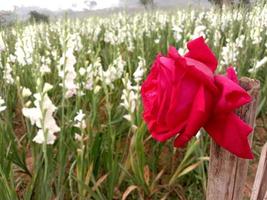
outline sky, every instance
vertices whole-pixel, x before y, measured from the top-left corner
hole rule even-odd
[[[0,0],[0,10],[13,10],[15,5],[16,6],[23,6],[27,7],[32,6],[37,6],[42,8],[46,8],[51,10],[66,9],[71,8],[77,10],[83,10],[84,0]],[[97,7],[95,7],[95,9],[99,9],[118,6],[120,0],[93,0],[97,2]],[[77,5],[76,7],[73,5]]]

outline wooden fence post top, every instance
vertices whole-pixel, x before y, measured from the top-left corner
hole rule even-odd
[[[252,88],[253,90],[258,89],[256,90],[260,89],[260,84],[259,80],[253,79],[247,77],[243,77],[241,78],[239,83],[241,87],[245,89],[245,90],[249,92]]]
[[[241,78],[239,83],[241,87],[247,91],[252,97],[252,101],[257,101],[259,100],[260,85],[260,81],[255,79],[247,78],[249,77],[243,77]],[[244,116],[240,115],[238,115],[242,118]],[[255,102],[257,103],[259,102]]]
[[[215,143],[216,142],[211,141],[210,154],[210,158],[208,174],[208,184],[207,189],[206,200],[243,200],[243,192],[248,170],[248,160],[240,158],[232,154]],[[237,113],[240,117],[243,120],[251,126],[254,127],[260,90],[260,81],[256,80],[245,77],[240,79],[240,86],[246,90],[252,97],[252,101],[238,109]],[[250,143],[252,138],[250,133]]]

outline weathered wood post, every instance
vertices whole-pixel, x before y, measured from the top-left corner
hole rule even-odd
[[[261,154],[261,156],[259,162],[255,179],[252,191],[251,200],[267,200],[267,143],[266,143],[263,148]]]
[[[212,141],[211,140],[210,153],[210,160],[208,174],[208,184],[207,191],[206,200],[243,200],[243,191],[247,175],[248,169],[248,160],[239,158],[226,150],[222,148]],[[241,119],[242,119],[253,127],[255,123],[256,113],[259,96],[260,86],[259,81],[246,78],[242,78],[240,81],[240,85],[251,95],[253,99],[251,103],[241,107],[237,112]],[[250,136],[250,144],[252,140],[252,133]]]

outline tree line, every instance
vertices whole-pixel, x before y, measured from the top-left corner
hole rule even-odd
[[[218,5],[222,6],[224,4],[233,4],[234,2],[234,0],[209,0],[210,2],[215,4]],[[154,0],[140,0],[140,3],[146,7],[153,6],[155,2]],[[239,3],[249,4],[250,2],[250,0],[240,0]]]

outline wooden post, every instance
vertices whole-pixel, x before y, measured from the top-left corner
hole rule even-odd
[[[261,156],[259,162],[255,179],[252,191],[251,200],[267,200],[267,143],[266,143],[263,148],[261,154]]]
[[[212,141],[211,140],[210,153],[210,160],[208,174],[208,185],[207,189],[206,200],[243,200],[243,191],[247,175],[248,167],[248,160],[239,158],[226,150],[222,148]],[[253,99],[251,103],[248,104],[241,107],[237,112],[241,119],[242,119],[253,127],[254,127],[259,96],[260,86],[259,81],[246,78],[242,78],[240,81],[240,85],[251,95]],[[252,134],[250,134],[250,145],[252,140]]]

